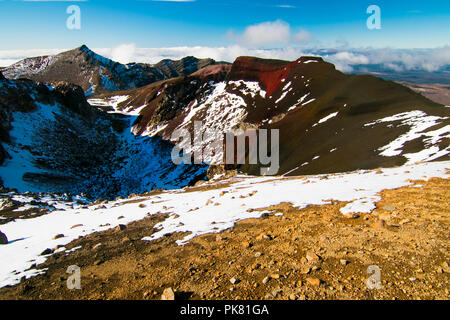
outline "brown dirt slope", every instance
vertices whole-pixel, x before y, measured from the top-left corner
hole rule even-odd
[[[285,202],[271,208],[284,215],[243,221],[221,234],[197,237],[184,247],[177,246],[174,241],[181,238],[181,234],[173,234],[154,242],[144,242],[139,239],[148,236],[152,227],[164,217],[155,215],[129,225],[126,230],[102,232],[74,241],[67,248],[83,247],[67,256],[53,255],[42,267],[49,268],[46,274],[25,281],[14,287],[0,289],[0,299],[160,299],[164,288],[174,287],[178,299],[443,299],[450,298],[449,237],[448,231],[450,220],[449,213],[450,179],[434,178],[427,182],[417,180],[414,186],[385,191],[373,214],[345,219],[338,211],[344,204],[340,203],[297,210]],[[67,267],[71,265],[81,266],[82,290],[68,290],[66,286]],[[381,289],[367,288],[368,267],[374,265],[380,268]]]

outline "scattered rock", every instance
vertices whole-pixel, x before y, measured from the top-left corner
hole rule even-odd
[[[306,254],[306,258],[308,262],[316,262],[320,261],[320,257],[313,252],[312,251],[308,251]]]
[[[71,229],[73,229],[78,228],[83,226],[83,224],[78,224],[71,227]]]
[[[267,234],[260,234],[257,238],[257,240],[271,240],[273,239],[271,235]]]
[[[115,231],[122,231],[127,229],[127,227],[125,225],[121,224],[120,224],[115,228]]]
[[[250,248],[254,245],[253,244],[247,241],[246,241],[242,243],[242,246],[245,248]]]
[[[231,280],[230,278],[230,282],[234,285],[238,284],[240,281],[240,280],[236,278],[232,278]]]
[[[55,236],[54,235],[53,240],[55,240],[65,237],[65,235],[63,234],[59,234]]]
[[[280,279],[281,277],[281,275],[279,274],[272,274],[270,277],[273,279]]]
[[[309,286],[314,287],[319,287],[321,283],[321,280],[317,278],[306,278],[306,282]]]
[[[411,222],[411,220],[407,218],[402,220],[398,223],[401,225],[402,226]]]
[[[0,245],[4,245],[8,244],[8,239],[6,235],[0,231]]]
[[[270,281],[270,277],[265,277],[262,281],[262,282],[264,285],[268,283]]]
[[[279,294],[283,291],[279,289],[274,289],[271,294],[272,296],[276,298],[278,295]]]
[[[340,259],[340,264],[345,266],[345,265],[349,264],[349,261],[344,259]]]
[[[92,249],[95,250],[102,248],[104,245],[101,243],[97,243],[99,244],[94,245]]]
[[[103,260],[101,259],[97,259],[99,260],[94,261],[94,265],[97,266],[103,263]]]
[[[371,227],[377,229],[381,229],[385,228],[386,224],[384,220],[380,219],[378,220],[371,225]]]
[[[161,295],[161,300],[171,300],[171,301],[175,300],[175,293],[173,289],[171,288],[166,288],[163,292],[162,297]]]
[[[386,211],[395,211],[396,209],[396,207],[389,205],[386,206],[385,205],[382,209]]]
[[[53,251],[49,248],[45,249],[41,254],[42,256],[51,254],[52,252]]]
[[[125,236],[122,240],[122,243],[130,242],[132,240],[130,238],[126,237]]]
[[[259,263],[255,263],[251,266],[251,270],[256,270],[260,268],[261,266],[261,264]]]
[[[311,272],[311,268],[308,266],[303,266],[300,271],[301,274],[309,274]]]

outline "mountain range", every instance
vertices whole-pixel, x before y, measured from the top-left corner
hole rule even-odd
[[[2,70],[7,79],[0,80],[0,98],[3,166],[0,171],[5,187],[25,189],[33,185],[33,190],[77,192],[82,191],[97,197],[114,196],[160,188],[181,187],[205,178],[208,164],[210,174],[228,169],[236,169],[247,174],[260,175],[263,164],[236,164],[225,167],[219,164],[226,154],[212,154],[204,158],[205,166],[186,165],[180,168],[170,162],[170,151],[175,143],[173,133],[178,129],[186,129],[193,135],[210,130],[222,133],[230,132],[238,136],[248,129],[279,130],[279,175],[302,175],[396,166],[423,161],[449,160],[450,109],[432,101],[404,86],[369,75],[348,75],[339,71],[331,64],[318,57],[302,57],[295,61],[270,60],[251,57],[240,57],[232,64],[218,63],[213,60],[188,57],[178,61],[165,60],[155,65],[135,64],[124,65],[98,55],[84,46],[58,55],[26,59]],[[206,135],[203,146],[184,145],[186,152],[193,153],[206,150],[216,137]],[[204,131],[196,132],[194,121],[202,121]],[[8,173],[13,167],[17,178],[13,180]]]
[[[12,79],[26,78],[36,81],[49,83],[63,81],[79,85],[85,92],[87,96],[109,91],[117,91],[138,88],[157,81],[190,74],[206,66],[217,63],[211,59],[198,59],[194,57],[187,57],[177,61],[166,59],[154,65],[139,63],[122,64],[101,56],[90,50],[87,46],[84,45],[78,48],[52,56],[44,56],[25,59],[1,70],[6,77]]]

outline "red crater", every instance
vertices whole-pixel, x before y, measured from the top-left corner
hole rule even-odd
[[[288,77],[292,70],[297,64],[307,62],[305,61],[313,60],[322,62],[322,58],[312,57],[302,57],[296,61],[290,62],[278,60],[270,60],[251,57],[239,57],[233,64],[229,77],[232,80],[259,81],[263,86],[266,91],[266,98],[271,96],[282,84],[284,79]]]

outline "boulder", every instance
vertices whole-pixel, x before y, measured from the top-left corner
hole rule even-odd
[[[175,293],[173,289],[171,288],[166,288],[163,293],[161,297],[161,300],[175,300]]]
[[[0,245],[3,245],[8,244],[8,239],[6,235],[0,231]]]

